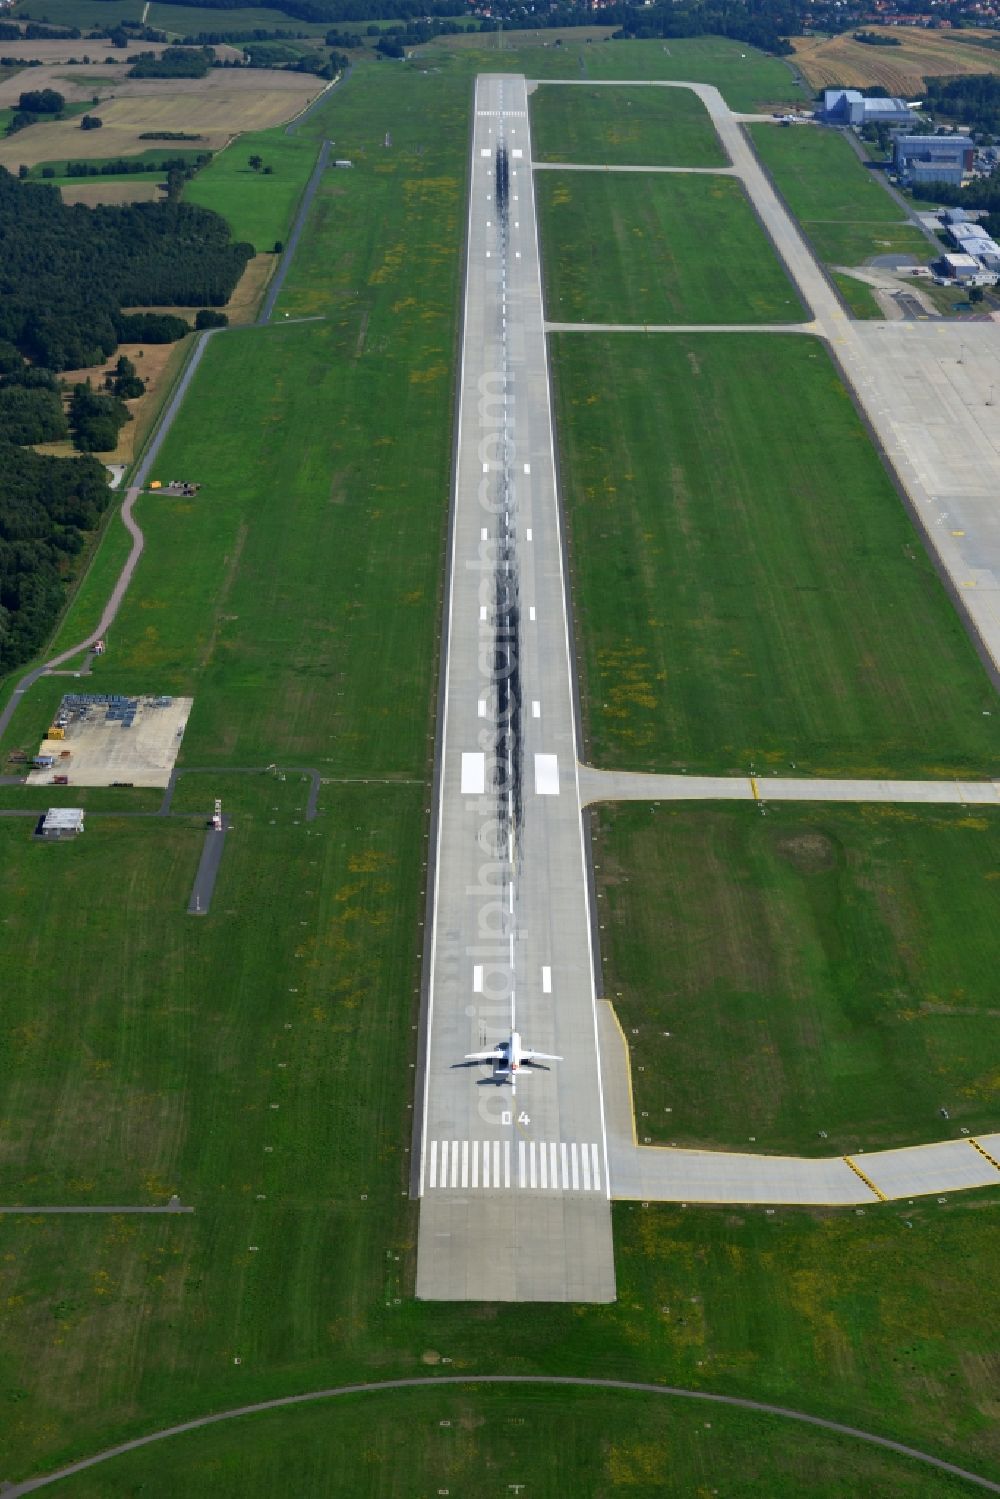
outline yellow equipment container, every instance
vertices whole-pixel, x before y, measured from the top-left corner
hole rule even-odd
[[[63,728],[58,726],[51,726],[47,732],[47,738],[51,740],[63,740],[65,737],[65,732]]]

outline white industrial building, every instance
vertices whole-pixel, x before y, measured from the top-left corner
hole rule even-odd
[[[79,808],[55,807],[49,809],[42,819],[38,832],[40,836],[49,839],[57,839],[75,836],[84,831],[84,810]]]

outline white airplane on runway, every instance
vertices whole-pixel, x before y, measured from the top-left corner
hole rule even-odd
[[[522,1044],[521,1036],[516,1030],[512,1030],[510,1038],[491,1049],[466,1055],[465,1061],[490,1061],[494,1063],[495,1073],[507,1077],[513,1082],[516,1074],[522,1071],[523,1064],[538,1061],[562,1061],[562,1057],[526,1048]]]

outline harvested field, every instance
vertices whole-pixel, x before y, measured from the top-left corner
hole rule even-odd
[[[827,37],[793,38],[794,60],[807,81],[817,89],[838,84],[860,88],[880,85],[891,95],[914,96],[922,92],[926,76],[979,74],[1000,71],[1000,51],[977,42],[996,37],[995,33],[966,31],[960,34],[903,27],[872,27],[866,28],[877,34],[890,36],[900,41],[899,47],[878,47],[855,41],[849,34]]]
[[[127,180],[107,179],[85,180],[60,185],[60,192],[64,202],[70,204],[82,204],[89,207],[147,201],[157,201],[163,198],[163,185],[153,179]]]
[[[126,47],[115,48],[107,38],[96,39],[82,38],[58,40],[32,40],[24,38],[18,41],[6,41],[1,44],[4,57],[28,60],[41,59],[45,64],[65,63],[72,59],[81,62],[86,58],[91,64],[104,63],[107,57],[116,65],[123,65],[144,52],[162,53],[168,43],[130,42]],[[242,56],[242,49],[228,44],[216,45],[218,56],[236,58]]]
[[[139,155],[150,147],[141,134],[150,131],[183,131],[203,136],[199,149],[218,150],[240,131],[262,129],[287,121],[321,90],[323,81],[307,75],[248,69],[213,71],[201,80],[131,80],[115,88],[113,96],[99,106],[103,121],[100,146],[103,157]],[[81,130],[77,120],[69,120],[34,126],[0,142],[0,165],[17,168],[22,162],[30,167],[42,162],[88,158],[95,152],[92,134]],[[44,87],[40,69],[32,70],[32,86]],[[11,87],[12,79],[0,85],[0,104],[7,102],[2,91]]]

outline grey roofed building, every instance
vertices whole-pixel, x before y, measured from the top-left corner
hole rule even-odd
[[[49,809],[42,820],[40,832],[44,838],[57,838],[79,834],[84,830],[84,810],[77,808],[54,807]]]
[[[905,185],[942,183],[959,186],[972,169],[974,148],[970,138],[964,134],[934,135],[899,134],[893,138],[893,170]]]
[[[846,88],[829,88],[824,90],[821,118],[828,123],[858,127],[868,124],[881,123],[902,127],[918,123],[920,116],[901,98],[879,97],[866,97],[858,90]]]

